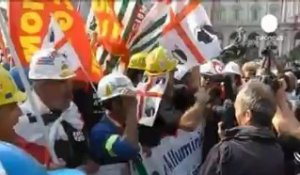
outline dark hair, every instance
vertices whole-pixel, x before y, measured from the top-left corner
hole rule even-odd
[[[141,74],[142,76],[144,72],[143,70],[131,69],[129,68],[127,71],[127,75],[129,79],[133,82],[134,85],[137,85],[140,81],[139,77]]]

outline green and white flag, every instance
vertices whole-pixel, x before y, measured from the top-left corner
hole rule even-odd
[[[134,39],[129,43],[129,47],[132,55],[133,54],[140,52],[148,52],[152,50],[156,47],[158,46],[160,36],[161,36],[162,29],[167,17],[168,7],[167,3],[157,1],[152,4],[151,3],[151,8],[142,22],[136,35]]]
[[[150,1],[137,0],[135,1],[127,0],[123,0],[121,1],[115,1],[114,5],[114,9],[117,15],[119,20],[122,24],[123,28],[122,35],[123,40],[127,43],[133,38],[134,38],[136,33],[139,28],[141,22],[143,21],[146,14],[149,11],[150,7],[153,3]],[[101,46],[100,46],[97,51],[96,58],[100,65],[104,65],[106,67],[111,70],[114,66],[115,67],[118,62],[118,57],[112,55],[108,52]],[[96,28],[94,20],[94,15],[91,9],[87,22],[87,27],[86,27],[88,31],[94,31]],[[107,61],[110,60],[109,62]]]

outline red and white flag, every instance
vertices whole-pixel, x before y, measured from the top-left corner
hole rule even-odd
[[[143,81],[139,83],[137,87],[138,93],[138,112],[139,124],[141,124],[147,126],[152,127],[155,121],[159,107],[163,95],[167,87],[167,86],[169,79],[169,75],[167,74],[162,74],[164,75],[152,76],[145,76]]]
[[[42,45],[42,49],[51,48],[53,48],[60,53],[64,55],[68,61],[70,66],[74,72],[80,67],[80,59],[77,54],[75,50],[61,29],[55,18],[51,17],[51,20],[49,26],[48,31],[43,41]]]
[[[192,1],[186,0],[176,1],[172,1],[169,5],[169,11],[168,18],[166,22],[164,27],[162,36],[160,39],[160,44],[167,49],[170,55],[174,58],[178,59],[179,62],[178,69],[182,68],[189,69],[196,65],[205,63],[206,61],[219,55],[221,51],[220,43],[218,39],[217,34],[213,29],[209,18],[205,10],[200,1],[194,0]]]

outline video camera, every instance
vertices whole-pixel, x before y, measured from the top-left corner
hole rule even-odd
[[[269,46],[267,46],[262,52],[263,57],[264,57],[260,68],[258,71],[257,78],[264,83],[270,86],[275,93],[280,87],[280,83],[278,80],[283,77],[282,71],[279,70],[276,60],[275,60],[273,52],[271,47]],[[273,69],[273,72],[271,68],[275,68],[276,70]],[[277,75],[276,73],[277,71]]]

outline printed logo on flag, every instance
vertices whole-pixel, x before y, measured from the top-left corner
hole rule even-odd
[[[214,38],[211,36],[215,35],[215,38],[217,34],[212,27],[213,26],[208,25],[204,25],[204,26],[201,27],[201,26],[196,27],[196,37],[198,41],[199,42],[203,42],[204,44],[208,44],[212,42],[213,42]]]
[[[140,83],[139,83],[137,87],[138,97],[138,112],[139,124],[140,124],[151,127],[154,123],[156,118],[158,109],[163,95],[166,89],[169,78],[169,74],[163,74],[165,75],[155,76],[146,76],[145,74],[144,80]]]
[[[178,64],[183,64],[187,63],[187,57],[183,50],[181,50],[176,44],[174,50],[171,51],[173,57],[178,60]]]

